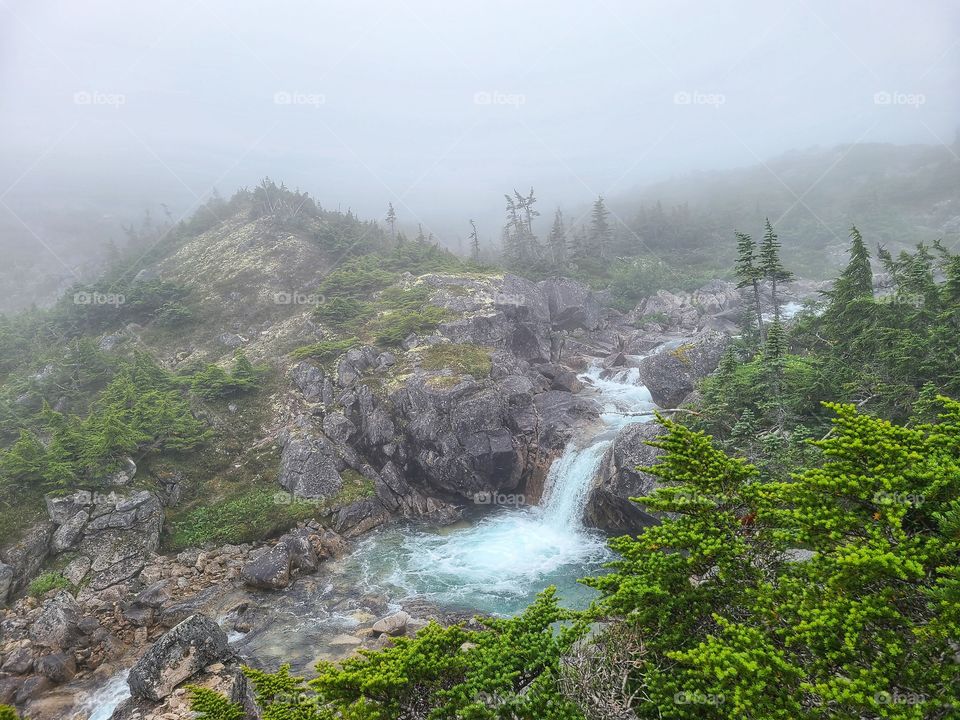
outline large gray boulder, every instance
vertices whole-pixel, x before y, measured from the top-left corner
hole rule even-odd
[[[662,450],[646,444],[660,437],[667,431],[659,423],[638,423],[623,427],[602,459],[591,487],[585,511],[585,523],[613,534],[637,534],[644,528],[658,522],[657,517],[646,512],[639,504],[632,502],[629,498],[649,495],[657,486],[658,480],[655,476],[637,470],[637,466],[648,467],[655,465]]]
[[[339,464],[332,448],[322,437],[301,433],[290,435],[284,445],[281,457],[279,484],[296,497],[323,499],[336,495],[343,488],[343,482],[339,473]]]
[[[324,400],[324,393],[325,377],[324,372],[320,368],[308,361],[304,360],[293,366],[290,371],[290,378],[292,383],[300,392],[307,402],[319,402]]]
[[[226,634],[215,621],[203,614],[194,614],[174,627],[156,641],[132,668],[127,679],[132,696],[157,702],[168,696],[182,683],[200,672],[208,665],[228,658],[232,655]]]
[[[40,614],[30,627],[30,637],[34,644],[55,650],[66,650],[72,648],[81,635],[77,625],[82,612],[76,600],[69,592],[61,591],[53,597],[45,601]]]
[[[281,543],[262,553],[245,564],[241,571],[241,577],[247,586],[263,589],[281,589],[290,584],[291,558],[287,547]]]
[[[595,293],[585,286],[569,278],[558,278],[543,281],[540,285],[548,303],[551,324],[556,328],[566,330],[582,329],[590,331],[596,330],[600,326],[601,306]]]
[[[550,322],[550,308],[545,295],[540,287],[529,280],[510,274],[504,274],[500,290],[494,294],[494,307],[509,319],[519,321],[545,324]]]
[[[655,403],[662,408],[675,408],[696,388],[698,383],[716,369],[723,353],[730,343],[730,336],[716,331],[705,331],[678,345],[663,349],[642,359],[639,365],[640,379],[649,390]]]

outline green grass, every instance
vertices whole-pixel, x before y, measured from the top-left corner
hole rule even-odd
[[[421,361],[420,366],[425,370],[437,370],[450,369],[460,375],[470,375],[478,380],[489,377],[491,366],[491,352],[489,348],[468,344],[437,344],[420,351]]]
[[[359,339],[352,337],[339,340],[325,340],[305,346],[300,347],[291,352],[291,356],[295,359],[304,359],[311,358],[323,362],[331,360],[355,346],[359,344]]]
[[[341,490],[327,504],[330,508],[349,504],[357,501],[376,496],[376,491],[374,483],[356,471],[349,468],[339,473],[344,484]]]
[[[299,521],[314,517],[317,513],[317,507],[314,503],[293,499],[278,487],[272,488],[259,488],[194,508],[171,523],[170,547],[175,550],[212,543],[217,545],[245,543],[268,538],[292,527]]]
[[[35,597],[40,597],[44,595],[48,592],[55,589],[65,589],[72,592],[74,589],[73,585],[59,572],[45,572],[34,579],[29,585],[28,590],[29,594]]]

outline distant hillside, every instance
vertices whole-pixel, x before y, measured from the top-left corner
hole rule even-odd
[[[630,229],[623,238],[631,254],[649,249],[675,266],[686,263],[692,266],[728,265],[733,248],[733,229],[759,234],[766,216],[774,222],[783,242],[785,259],[801,275],[825,277],[844,260],[849,227],[855,223],[874,248],[878,242],[894,250],[942,238],[948,247],[960,240],[960,163],[957,146],[864,144],[790,152],[761,164],[734,170],[705,173],[661,182],[629,196],[611,199],[609,204]]]

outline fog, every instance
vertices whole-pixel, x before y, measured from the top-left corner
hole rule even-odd
[[[221,0],[139,3],[0,0],[0,225],[32,244],[63,242],[43,214],[74,207],[106,216],[103,225],[164,203],[179,217],[217,188],[225,195],[264,176],[307,190],[326,208],[351,208],[361,216],[382,218],[388,202],[394,203],[403,226],[415,229],[417,223],[452,245],[470,230],[466,220],[477,217],[486,240],[498,237],[503,192],[534,185],[545,209],[560,204],[577,209],[597,196],[624,197],[649,182],[702,170],[752,165],[793,148],[864,142],[943,144],[953,142],[960,104],[960,8],[949,2],[893,3],[820,1],[775,3],[741,0],[719,4],[672,2],[328,2],[251,3]]]

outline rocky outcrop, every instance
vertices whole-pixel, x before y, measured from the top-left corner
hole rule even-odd
[[[662,332],[688,333],[710,328],[733,329],[738,321],[743,304],[743,296],[734,283],[716,280],[692,292],[674,292],[662,290],[640,302],[631,315],[631,322],[638,326]]]
[[[661,350],[642,359],[639,364],[640,379],[649,390],[655,403],[663,408],[675,408],[696,388],[697,383],[714,371],[730,341],[730,336],[716,331],[705,331],[682,343],[666,346]]]
[[[163,517],[162,503],[155,493],[145,490],[115,490],[108,493],[83,490],[61,496],[47,497],[47,512],[55,528],[48,546],[55,555],[70,550],[90,562],[85,572],[79,573],[80,563],[73,562],[74,584],[79,584],[86,579],[92,589],[101,590],[133,577],[143,568],[149,555],[158,549]]]
[[[647,495],[657,487],[657,478],[636,468],[654,466],[662,451],[647,444],[666,433],[664,427],[656,423],[638,423],[626,426],[620,431],[602,459],[592,485],[585,510],[585,521],[588,526],[598,528],[615,535],[626,534],[636,534],[658,521],[656,516],[647,513],[639,504],[632,502],[629,498]]]
[[[206,667],[218,661],[231,657],[227,636],[217,623],[205,615],[197,614],[188,618],[163,635],[141,658],[130,671],[128,682],[132,697],[159,701],[172,693],[177,686],[200,672]]]
[[[0,591],[6,584],[6,594],[0,593],[0,604],[12,598],[24,590],[30,581],[39,571],[48,557],[50,541],[56,527],[53,523],[41,522],[31,527],[19,541],[0,550],[0,560],[7,569],[0,569]]]
[[[280,485],[294,496],[300,498],[325,499],[335,496],[343,487],[343,482],[339,473],[343,468],[343,463],[339,460],[333,447],[320,435],[307,432],[294,432],[289,435],[283,445],[279,478]]]
[[[595,293],[580,283],[566,278],[545,280],[539,285],[547,300],[551,323],[554,328],[564,330],[573,330],[579,328],[590,331],[596,330],[600,326],[601,306]]]

